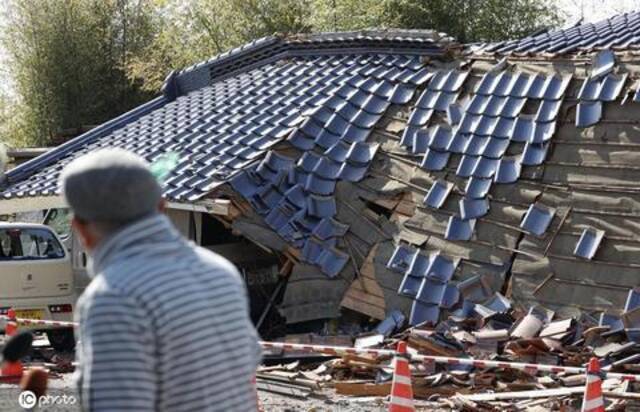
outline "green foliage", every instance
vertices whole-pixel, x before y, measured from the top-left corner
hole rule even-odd
[[[23,116],[29,126],[25,133],[31,144],[42,145],[49,144],[54,136],[63,130],[101,123],[146,100],[149,96],[139,91],[139,87],[127,77],[125,70],[131,55],[137,54],[153,41],[152,25],[148,17],[151,10],[145,1],[95,0],[10,0],[10,4],[6,5],[6,26],[1,40],[9,56],[10,72],[24,110]]]
[[[394,26],[412,29],[431,29],[447,33],[463,43],[486,41],[497,41],[523,37],[542,28],[557,26],[560,22],[560,17],[557,9],[549,2],[538,0],[391,0],[386,3],[385,14],[389,23]]]
[[[316,31],[336,31],[394,27],[443,31],[463,42],[503,40],[523,36],[543,26],[559,23],[557,10],[547,0],[6,0],[2,6],[6,13],[1,41],[9,56],[8,71],[15,85],[16,96],[0,96],[0,138],[33,145],[48,145],[59,131],[100,123],[116,116],[157,94],[165,77],[171,70],[183,68],[255,39],[277,33],[296,33]]]

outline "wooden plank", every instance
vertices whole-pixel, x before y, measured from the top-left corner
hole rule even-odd
[[[345,296],[342,301],[341,304],[342,307],[353,310],[357,312],[362,313],[375,319],[381,320],[384,319],[386,314],[385,309],[353,298],[349,296]]]

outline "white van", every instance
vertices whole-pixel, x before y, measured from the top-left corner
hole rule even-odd
[[[51,228],[45,225],[22,223],[0,223],[0,313],[4,314],[12,307],[19,318],[71,321],[77,296],[70,256],[61,240]],[[34,326],[30,329],[45,330],[52,346],[58,350],[71,350],[75,344],[72,328],[53,328],[42,326]],[[27,328],[23,324],[20,329]]]

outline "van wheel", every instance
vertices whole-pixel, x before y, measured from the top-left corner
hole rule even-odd
[[[75,340],[74,333],[72,328],[67,328],[63,329],[59,329],[47,330],[46,333],[48,339],[52,347],[57,351],[66,352],[70,352],[74,350],[75,346]]]

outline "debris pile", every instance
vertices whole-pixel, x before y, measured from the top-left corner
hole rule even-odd
[[[604,373],[640,374],[640,346],[635,340],[635,330],[627,328],[622,320],[610,315],[602,315],[598,318],[584,314],[577,318],[557,319],[552,311],[536,306],[526,311],[513,307],[510,301],[500,294],[496,294],[483,304],[466,305],[450,314],[447,319],[435,326],[424,324],[404,329],[405,319],[394,311],[372,331],[358,335],[349,343],[342,337],[307,335],[302,340],[300,335],[284,338],[287,343],[338,345],[359,349],[394,348],[399,341],[405,341],[414,360],[411,364],[412,385],[415,398],[437,408],[454,408],[458,410],[531,410],[537,406],[543,410],[580,406],[586,381],[586,374],[567,371],[561,367],[585,367],[593,356],[599,359]],[[326,395],[332,391],[339,395],[375,397],[389,396],[393,376],[392,357],[363,351],[318,360],[319,354],[310,352],[268,350],[265,359],[277,359],[281,364],[262,367],[257,375],[259,389],[301,398]],[[604,376],[603,387],[609,411],[640,405],[638,383]],[[477,367],[454,361],[446,364],[427,361],[415,362],[416,354],[504,362],[505,367]],[[509,362],[559,366],[555,372],[545,372],[533,367],[517,370],[508,366]],[[637,292],[631,291],[629,303],[633,304]]]

